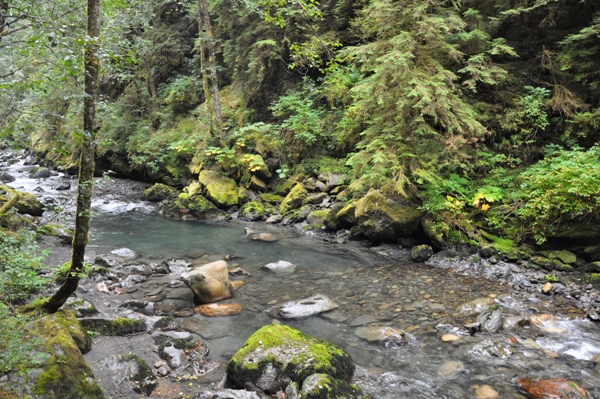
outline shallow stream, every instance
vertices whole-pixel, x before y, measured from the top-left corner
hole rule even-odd
[[[114,181],[96,191],[89,254],[103,254],[119,248],[128,248],[138,253],[140,262],[157,263],[174,258],[194,259],[200,257],[227,254],[230,267],[240,267],[251,274],[242,278],[247,282],[228,303],[241,303],[244,310],[238,315],[210,318],[199,315],[179,319],[183,328],[192,330],[203,338],[209,346],[211,358],[222,361],[235,352],[255,330],[274,319],[268,310],[277,303],[305,298],[315,294],[325,294],[339,305],[337,309],[319,316],[284,322],[303,331],[339,345],[349,352],[358,366],[355,379],[364,390],[379,399],[414,398],[475,398],[476,386],[488,385],[498,392],[500,398],[521,398],[513,384],[516,377],[573,379],[586,389],[592,398],[600,398],[600,367],[590,360],[600,353],[600,326],[582,318],[580,312],[569,303],[555,303],[551,297],[515,290],[504,280],[492,280],[453,271],[469,269],[465,264],[486,262],[477,258],[456,260],[455,267],[444,260],[444,267],[434,259],[425,265],[412,262],[407,251],[398,247],[386,246],[371,248],[362,243],[332,244],[289,228],[236,221],[217,223],[204,223],[163,219],[153,205],[139,201],[130,195],[131,187],[141,187],[125,182]],[[494,298],[506,315],[554,314],[558,321],[553,332],[536,327],[522,327],[494,334],[478,333],[472,336],[461,326],[477,317],[458,310],[462,304],[481,297]],[[18,179],[10,184],[14,188],[39,194],[44,198],[62,196],[62,201],[72,205],[73,190],[57,191],[53,188],[68,178],[61,176],[40,180],[30,179],[27,174],[28,167],[17,164],[7,169]],[[369,343],[353,334],[365,321],[399,328],[407,332],[407,342],[402,344]],[[263,270],[260,266],[283,259],[298,265],[294,274],[276,274]],[[243,230],[249,226],[256,230],[272,232],[280,238],[277,242],[248,241]],[[150,277],[142,286],[146,293],[166,284],[176,276]],[[167,314],[176,311],[181,301],[168,297],[155,306]],[[459,336],[459,341],[443,342],[440,337],[448,332]],[[516,265],[503,265],[510,273],[522,273]]]

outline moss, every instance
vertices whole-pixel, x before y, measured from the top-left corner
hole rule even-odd
[[[80,319],[82,326],[88,330],[92,330],[107,336],[123,336],[135,333],[146,331],[146,326],[143,320],[138,320],[120,317],[115,319],[91,318]]]
[[[220,207],[231,207],[246,202],[248,198],[244,191],[239,188],[234,180],[221,174],[219,172],[211,170],[202,170],[199,175],[199,182],[204,188],[205,195]]]
[[[300,396],[301,399],[325,399],[346,398],[344,399],[358,398],[362,398],[362,390],[355,385],[352,385],[345,381],[338,380],[326,374],[313,374],[304,381],[302,385],[302,390]]]
[[[260,200],[266,203],[273,204],[280,204],[284,197],[281,196],[276,194],[270,193],[264,193],[259,195]]]
[[[305,334],[297,329],[282,325],[268,325],[255,332],[232,358],[228,364],[228,373],[239,386],[243,386],[247,383],[254,383],[259,380],[263,370],[267,368],[276,368],[279,381],[275,385],[291,380],[300,383],[311,374],[320,373],[325,373],[342,380],[349,381],[354,371],[354,366],[349,355],[340,348],[325,341]],[[276,388],[281,389],[286,386],[278,386]]]
[[[341,209],[337,212],[336,216],[340,223],[343,227],[348,228],[356,225],[357,221],[355,214],[356,205],[356,201],[352,201],[347,204]]]
[[[282,214],[286,214],[288,212],[301,206],[304,199],[308,193],[306,189],[303,184],[297,183],[290,191],[283,201],[280,203],[279,209]]]
[[[204,197],[200,195],[196,195],[191,199],[188,193],[181,193],[171,206],[169,206],[165,213],[169,216],[180,216],[184,218],[188,213],[197,218],[202,219],[206,219],[226,217],[225,213],[217,208],[214,204]]]
[[[134,384],[133,390],[138,393],[141,393],[149,396],[158,384],[157,380],[151,369],[145,361],[138,356],[133,354],[121,355],[120,361],[123,362],[132,361],[136,363],[137,367],[137,371],[129,376],[129,378]]]
[[[311,211],[307,217],[307,220],[309,224],[316,228],[319,228],[325,225],[325,221],[328,219],[330,214],[331,214],[331,210],[327,209],[323,210],[315,210]]]
[[[62,233],[61,232],[62,226],[59,224],[46,224],[39,227],[36,232],[40,235],[44,235],[56,237],[57,236]]]
[[[265,209],[261,203],[256,201],[252,201],[245,204],[240,208],[239,215],[240,218],[252,221],[258,220],[264,217],[265,213]]]
[[[178,191],[174,188],[161,183],[158,183],[146,189],[145,189],[143,194],[142,199],[153,202],[159,202],[170,198],[174,198],[178,196]]]
[[[27,330],[33,336],[38,336],[43,340],[38,348],[39,352],[47,353],[50,357],[46,360],[42,368],[42,372],[34,379],[32,386],[32,394],[48,399],[79,398],[99,399],[104,397],[100,388],[92,376],[92,372],[82,356],[81,348],[76,343],[78,331],[82,331],[72,313],[61,310],[55,314],[36,320]]]

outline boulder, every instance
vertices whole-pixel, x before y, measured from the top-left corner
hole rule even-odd
[[[498,332],[502,328],[503,322],[503,318],[502,309],[495,305],[496,306],[491,306],[485,311],[481,313],[478,317],[476,321],[480,326],[480,329],[485,332],[494,333]]]
[[[72,313],[64,310],[60,311],[52,315],[44,317],[33,322],[27,327],[27,331],[30,336],[40,340],[35,349],[41,362],[41,366],[29,369],[29,394],[41,399],[52,399],[75,398],[103,399],[104,396],[100,387],[95,380],[89,366],[85,361],[82,354],[82,349],[89,350],[91,346],[91,340]]]
[[[130,353],[131,354],[117,356],[116,362],[114,367],[112,370],[116,384],[128,384],[133,392],[149,396],[158,385],[158,381],[152,370],[144,360],[138,356]]]
[[[329,191],[336,187],[343,185],[345,180],[345,176],[343,174],[328,172],[319,175],[318,180],[324,183],[326,187],[326,191]]]
[[[126,317],[111,318],[93,317],[80,318],[79,320],[82,326],[88,331],[92,331],[109,336],[123,336],[141,332],[145,332],[147,328],[144,320],[126,318]]]
[[[326,374],[335,379],[349,382],[354,372],[355,366],[350,357],[344,350],[323,340],[307,335],[296,329],[282,325],[274,324],[263,327],[250,336],[241,349],[232,357],[227,366],[227,376],[235,385],[249,389],[273,394],[280,390],[284,390],[292,381],[300,385],[310,376],[317,373]]]
[[[185,284],[191,289],[194,294],[194,304],[204,304],[216,302],[233,297],[234,291],[229,279],[227,263],[222,260],[212,262],[182,274],[182,278]]]
[[[199,179],[198,179],[204,190],[204,195],[218,206],[225,208],[238,205],[246,202],[248,198],[244,191],[239,188],[234,180],[224,175],[217,171],[211,170],[202,170],[199,175]]]
[[[188,213],[197,218],[202,220],[209,219],[216,219],[227,218],[227,216],[224,212],[220,210],[211,202],[203,196],[198,194],[192,198],[186,193],[181,193],[174,202],[172,207],[170,207],[166,213],[169,216],[184,216]]]
[[[312,226],[321,228],[320,227],[324,226],[325,222],[329,216],[331,212],[330,210],[326,209],[322,210],[315,210],[309,213],[307,217],[307,222]]]
[[[302,201],[302,205],[313,204],[320,204],[329,196],[325,193],[317,193],[319,194],[315,194],[308,196]]]
[[[295,319],[308,317],[332,310],[339,306],[326,296],[322,295],[317,295],[296,301],[290,301],[274,307],[269,310],[274,317],[285,319]]]
[[[167,185],[161,183],[157,183],[143,191],[142,199],[147,201],[154,202],[159,202],[164,200],[176,198],[179,194],[176,189]]]
[[[253,175],[250,182],[250,186],[249,186],[251,190],[263,192],[266,190],[266,183],[259,178],[257,176]]]
[[[443,222],[436,222],[429,218],[426,217],[421,219],[421,225],[424,233],[427,239],[430,243],[433,248],[437,250],[442,250],[445,246],[445,241],[444,237],[446,233],[450,230],[448,225]]]
[[[480,313],[494,304],[494,299],[487,297],[485,298],[481,298],[470,301],[458,307],[458,311],[465,316],[473,316]]]
[[[260,202],[255,201],[251,201],[246,203],[240,208],[238,216],[242,219],[253,221],[259,220],[264,218],[265,214],[265,210],[263,206]]]
[[[308,192],[305,187],[302,183],[297,183],[290,191],[280,204],[279,209],[280,213],[285,214],[291,210],[299,208],[301,206],[304,199],[307,196]]]
[[[0,172],[0,182],[8,183],[12,182],[16,180],[15,177],[6,172]]]
[[[347,228],[354,226],[357,222],[356,215],[355,217],[356,202],[352,201],[346,205],[340,210],[336,213],[336,217],[342,227]]]
[[[44,167],[39,167],[30,173],[30,177],[34,179],[47,178],[51,177],[51,172],[48,168]]]
[[[418,229],[422,213],[417,208],[415,204],[403,199],[397,201],[387,198],[377,191],[371,190],[366,196],[357,201],[356,206],[355,215],[362,230],[368,239],[376,243],[385,242],[394,242],[399,238],[412,236]]]
[[[355,399],[364,398],[362,391],[355,385],[353,385],[348,382],[334,378],[329,375],[321,373],[317,373],[309,376],[303,381],[300,396],[303,399],[339,398],[350,399],[357,398]]]
[[[544,255],[550,259],[557,259],[564,264],[569,264],[567,265],[573,264],[577,262],[577,256],[573,253],[567,250],[553,250],[551,251],[544,251]]]
[[[28,193],[20,192],[9,187],[8,186],[0,185],[0,207],[6,202],[13,198],[14,195],[19,195],[19,199],[15,205],[17,212],[23,214],[28,214],[32,216],[42,216],[44,211],[44,205],[39,201],[35,195]]]
[[[411,251],[411,258],[416,262],[423,262],[429,259],[433,254],[433,250],[431,246],[427,245],[419,245],[414,247],[413,247]]]
[[[527,378],[521,378],[516,381],[517,388],[532,399],[553,399],[582,398],[580,399],[589,398],[587,391],[574,382],[563,378],[547,379],[540,379],[536,380]]]

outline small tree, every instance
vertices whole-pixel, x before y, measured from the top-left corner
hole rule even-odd
[[[77,289],[81,272],[83,271],[85,250],[88,240],[91,213],[90,210],[91,206],[95,148],[95,135],[97,130],[96,105],[99,88],[99,77],[100,63],[96,56],[99,45],[100,25],[100,0],[88,0],[88,22],[84,61],[85,67],[85,77],[84,122],[84,129],[81,141],[82,148],[79,164],[78,189],[76,212],[75,230],[72,244],[73,248],[71,266],[65,281],[59,289],[44,305],[44,309],[51,313],[56,312]]]

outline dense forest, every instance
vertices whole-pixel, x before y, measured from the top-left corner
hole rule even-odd
[[[596,2],[575,0],[471,1],[414,0],[400,1],[204,1],[149,1],[107,0],[102,3],[100,128],[97,134],[98,172],[110,170],[119,175],[184,187],[202,168],[218,168],[244,185],[257,175],[277,193],[282,180],[328,172],[345,174],[349,186],[337,200],[357,198],[374,188],[388,197],[406,197],[420,206],[434,235],[450,242],[478,242],[482,232],[540,244],[566,230],[590,230],[598,219],[600,172],[598,133],[600,126],[599,51],[600,7]],[[41,4],[25,1],[2,1],[0,27],[0,139],[4,146],[31,148],[56,166],[68,169],[77,165],[83,92],[82,47],[85,42],[85,4],[68,0],[57,0]]]
[[[171,217],[266,219],[272,216],[308,230],[326,231],[340,241],[356,238],[413,246],[425,243],[437,250],[448,248],[491,248],[509,262],[530,261],[549,271],[589,271],[584,283],[600,281],[600,4],[593,0],[147,0],[102,0],[98,37],[89,35],[87,3],[73,0],[0,0],[0,149],[32,154],[38,162],[73,175],[87,167],[88,181],[78,185],[90,194],[94,153],[95,174],[128,178],[154,184],[146,193],[147,199],[161,201],[161,212]],[[34,344],[15,333],[32,319],[14,310],[48,282],[37,273],[45,267],[35,240],[54,229],[15,217],[15,212],[30,213],[19,204],[29,198],[2,184],[0,193],[0,323],[8,327],[0,336],[0,374],[10,372],[29,357]],[[570,263],[542,257],[536,250],[567,248],[578,255]],[[92,49],[98,73],[97,102],[89,90],[90,71],[85,49]],[[67,275],[80,278],[88,230],[79,231],[80,261]],[[215,180],[219,190],[233,190],[234,194],[211,192]],[[83,117],[93,105],[94,121]],[[49,311],[54,312],[64,303],[65,297]]]

